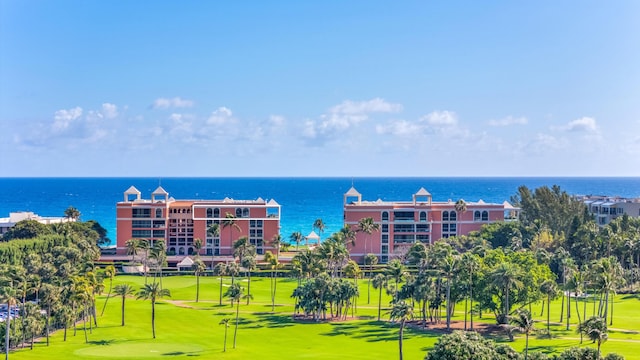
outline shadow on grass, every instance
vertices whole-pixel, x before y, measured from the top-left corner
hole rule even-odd
[[[292,318],[291,314],[282,314],[266,313],[261,312],[257,313],[253,313],[259,318],[259,322],[263,324],[268,328],[282,328],[289,327],[293,326],[296,322]]]
[[[393,341],[397,341],[398,337],[399,325],[396,323],[392,323],[380,321],[367,321],[355,323],[351,322],[347,323],[332,323],[332,332],[321,334],[328,336],[350,336],[356,339],[362,339],[368,342]],[[406,326],[403,339],[407,339],[427,337],[437,338],[442,334],[426,330],[416,330]]]
[[[105,346],[112,345],[116,341],[112,339],[109,340],[98,340],[90,341],[87,343],[94,345]]]
[[[162,356],[186,356],[191,357],[195,356],[199,356],[201,355],[197,352],[192,352],[174,351],[176,352],[163,353]]]

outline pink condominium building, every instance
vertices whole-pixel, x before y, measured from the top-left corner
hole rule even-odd
[[[381,262],[386,262],[396,254],[401,252],[415,242],[429,244],[440,239],[454,236],[465,235],[472,231],[480,230],[482,225],[498,221],[517,218],[518,209],[505,202],[501,204],[487,203],[481,200],[474,202],[466,202],[466,211],[456,211],[455,201],[439,202],[434,202],[430,193],[423,188],[413,195],[412,201],[363,201],[362,196],[353,186],[344,196],[344,218],[345,226],[349,226],[356,232],[359,221],[364,218],[372,217],[374,221],[381,229],[369,235],[361,232],[357,232],[356,244],[351,249],[351,257],[361,263],[365,255],[369,253],[376,254]]]
[[[236,200],[228,198],[221,200],[175,200],[162,187],[158,187],[151,195],[151,199],[142,199],[140,191],[132,186],[124,193],[124,201],[117,203],[117,255],[127,254],[126,243],[129,239],[144,239],[154,241],[166,241],[168,256],[182,257],[195,254],[194,239],[201,239],[203,244],[200,255],[219,256],[221,261],[233,254],[233,241],[241,237],[247,237],[250,243],[256,246],[257,254],[263,254],[267,250],[274,250],[270,243],[271,239],[280,232],[280,205],[274,200],[267,201],[260,198],[253,200]],[[215,223],[219,224],[219,235],[212,234],[208,229]]]

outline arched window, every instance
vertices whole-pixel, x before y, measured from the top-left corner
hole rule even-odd
[[[220,216],[220,209],[218,208],[214,208],[213,211],[213,217],[215,218],[219,218]]]
[[[445,221],[449,221],[449,213],[448,211],[444,211],[442,214],[442,220]]]
[[[474,221],[480,221],[481,219],[481,212],[479,211],[475,211],[474,214]]]
[[[244,208],[242,211],[242,217],[249,217],[249,210],[248,208]]]
[[[483,211],[482,214],[482,221],[488,221],[488,211]]]
[[[242,210],[241,208],[237,208],[235,212],[235,216],[238,218],[242,217]]]
[[[449,214],[450,221],[456,221],[456,212],[454,211],[450,211],[450,216]]]
[[[389,219],[389,213],[387,211],[383,211],[382,214],[382,221],[388,221]]]
[[[157,218],[161,218],[162,216],[162,209],[158,208],[157,210],[156,208],[155,217]]]
[[[419,217],[421,222],[426,222],[427,220],[427,215],[425,211],[421,211]]]
[[[207,208],[206,213],[206,217],[208,218],[212,218],[213,216],[213,209],[211,208]]]
[[[178,250],[179,255],[184,255],[185,253],[185,251],[183,247],[179,247],[179,252]]]

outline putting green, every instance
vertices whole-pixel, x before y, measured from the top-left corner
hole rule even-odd
[[[102,343],[74,351],[74,354],[82,358],[89,357],[107,357],[112,358],[116,357],[127,358],[135,357],[136,358],[142,358],[185,355],[184,356],[195,355],[203,351],[202,347],[186,344],[146,342],[142,343],[136,342],[129,342],[125,341],[118,341],[110,342],[106,341]]]

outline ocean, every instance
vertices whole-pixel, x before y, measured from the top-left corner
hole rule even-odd
[[[31,211],[42,216],[62,216],[66,207],[73,206],[80,210],[82,220],[95,220],[108,230],[108,235],[115,244],[116,229],[115,206],[118,201],[123,201],[123,192],[133,185],[142,192],[143,198],[150,198],[150,193],[160,185],[175,199],[222,199],[226,197],[237,199],[273,199],[281,205],[281,234],[286,240],[293,231],[299,231],[306,235],[311,231],[313,222],[319,217],[326,223],[325,234],[336,232],[342,227],[342,215],[343,195],[353,185],[362,195],[364,200],[385,200],[408,201],[422,186],[432,194],[434,201],[442,201],[463,199],[467,201],[503,202],[516,193],[519,186],[525,185],[532,189],[545,185],[558,185],[570,194],[616,195],[626,197],[640,197],[640,177],[611,178],[607,177],[588,178],[576,177],[541,178],[531,177],[480,177],[439,178],[0,178],[0,217],[7,217],[11,211]]]

